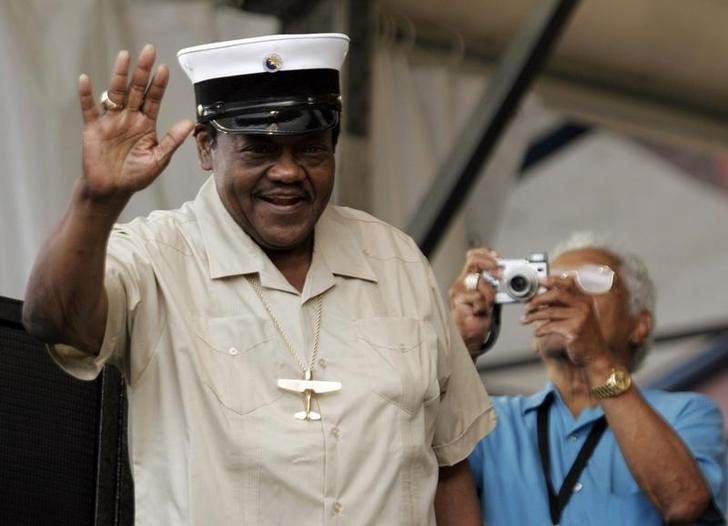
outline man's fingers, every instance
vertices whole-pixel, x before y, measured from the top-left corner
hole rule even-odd
[[[529,324],[535,321],[546,320],[550,320],[554,321],[559,320],[572,319],[579,315],[579,311],[572,307],[558,307],[554,306],[529,312],[523,315],[519,321],[523,324]]]
[[[559,305],[573,305],[578,301],[576,295],[568,291],[561,289],[550,289],[540,294],[536,294],[526,305],[526,311],[533,311],[543,308],[544,306]]]
[[[195,123],[189,119],[185,119],[174,124],[167,132],[160,142],[155,148],[154,153],[156,159],[159,165],[163,167],[168,163],[172,155],[192,131],[194,127]]]
[[[151,81],[150,85],[145,96],[142,110],[145,115],[155,121],[158,115],[161,103],[169,78],[169,68],[165,65],[160,65]]]
[[[478,284],[478,291],[481,295],[485,304],[490,306],[494,303],[495,299],[496,293],[494,286],[488,281],[484,279],[481,279]]]
[[[469,273],[478,272],[485,270],[494,274],[498,274],[497,259],[497,254],[492,250],[486,247],[469,249],[466,255],[466,260],[460,278],[461,279]]]
[[[482,293],[476,290],[477,291],[464,291],[456,295],[453,302],[457,306],[463,306],[467,309],[471,310],[473,315],[478,316],[484,316],[489,314],[491,303]]]
[[[155,48],[151,44],[146,44],[140,53],[138,61],[133,73],[131,81],[129,85],[127,102],[126,106],[132,111],[136,111],[140,109],[143,103],[156,54]]]
[[[82,74],[79,78],[78,88],[79,94],[79,98],[82,112],[82,116],[84,124],[89,124],[98,118],[99,114],[94,100],[90,78],[86,74]]]
[[[453,295],[453,300],[455,304],[472,305],[476,300],[482,299],[482,295],[478,290],[471,291],[463,290]]]
[[[500,277],[497,261],[497,254],[488,247],[480,247],[468,250],[465,263],[462,271],[456,282],[451,288],[450,295],[452,301],[469,305],[472,309],[473,315],[482,317],[489,315],[495,296],[495,292],[493,288],[492,279],[483,278],[483,272],[487,272],[491,276]]]
[[[572,327],[568,320],[559,320],[557,321],[550,321],[534,327],[533,334],[534,337],[542,337],[551,334],[557,334],[563,336],[568,341],[572,340]]]
[[[488,316],[484,315],[476,315],[473,311],[472,306],[467,304],[455,304],[453,311],[454,318],[460,329],[463,337],[477,337],[481,339],[490,328],[490,321]]]
[[[480,317],[488,316],[490,311],[490,304],[481,296],[471,303],[472,307],[473,315]]]
[[[130,60],[128,51],[123,50],[118,53],[115,63],[114,70],[107,92],[109,99],[116,104],[125,104],[126,95],[128,72],[129,64]]]
[[[549,289],[556,289],[569,290],[573,291],[578,289],[577,288],[573,275],[559,276],[552,275],[542,279],[541,282],[543,286]]]

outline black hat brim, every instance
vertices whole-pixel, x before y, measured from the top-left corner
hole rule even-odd
[[[294,108],[272,109],[264,110],[211,120],[211,124],[220,132],[242,134],[290,135],[320,132],[330,129],[337,125],[339,121],[339,111],[331,108],[317,108],[295,107]]]

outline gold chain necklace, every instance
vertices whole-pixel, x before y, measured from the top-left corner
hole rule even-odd
[[[314,321],[314,336],[313,347],[310,360],[307,365],[304,360],[293,347],[287,334],[274,314],[270,305],[263,295],[258,275],[246,276],[253,289],[260,300],[290,354],[292,355],[303,372],[303,379],[278,379],[277,384],[280,389],[304,394],[304,410],[294,414],[295,418],[301,420],[321,420],[321,415],[317,412],[311,410],[312,400],[314,395],[338,391],[343,387],[340,382],[323,381],[313,380],[313,371],[319,351],[319,346],[323,301],[323,293],[316,296],[316,311]]]

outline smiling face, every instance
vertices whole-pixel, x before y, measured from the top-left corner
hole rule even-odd
[[[335,167],[334,150],[331,131],[287,136],[218,134],[212,146],[206,131],[202,130],[197,133],[198,152],[203,169],[213,170],[217,190],[226,209],[246,233],[267,252],[284,252],[311,251],[314,226],[327,205],[333,188]]]

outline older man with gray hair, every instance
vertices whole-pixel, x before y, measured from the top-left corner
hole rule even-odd
[[[605,238],[581,231],[556,247],[549,276],[541,280],[542,290],[527,302],[520,323],[532,327],[535,352],[541,357],[549,379],[545,388],[534,395],[492,398],[500,420],[496,431],[482,440],[470,457],[486,525],[590,525],[725,524],[726,454],[721,411],[710,399],[694,393],[674,393],[638,388],[629,377],[644,358],[650,343],[654,320],[655,289],[644,264],[636,256],[622,252]],[[472,355],[478,355],[490,330],[495,292],[488,279],[473,279],[473,275],[500,278],[497,253],[484,247],[469,251],[462,274],[450,291],[452,314]]]

